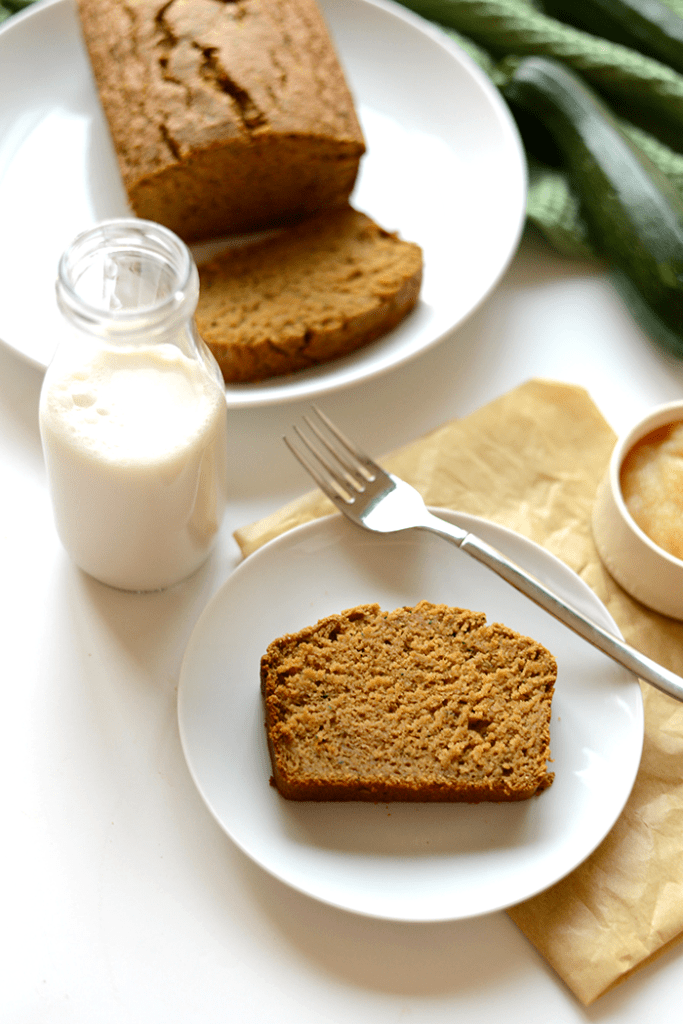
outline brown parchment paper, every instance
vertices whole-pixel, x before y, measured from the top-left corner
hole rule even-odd
[[[595,492],[616,438],[583,388],[534,379],[463,419],[452,421],[380,461],[419,489],[428,504],[461,510],[503,524],[546,547],[578,573],[604,602],[628,641],[678,674],[683,674],[683,624],[651,612],[628,597],[603,569],[592,540],[590,521]],[[683,705],[643,683],[645,707],[645,744],[638,778],[623,814],[602,844],[585,863],[547,891],[509,910],[509,915],[585,1006],[675,942],[683,933]],[[234,533],[244,555],[291,527],[334,511],[328,500],[317,491],[298,500],[272,516]]]

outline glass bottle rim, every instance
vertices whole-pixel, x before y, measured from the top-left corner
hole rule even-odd
[[[91,330],[133,333],[163,328],[181,316],[188,318],[195,310],[198,294],[198,274],[194,260],[186,244],[170,230],[155,222],[133,217],[107,219],[81,232],[70,244],[59,259],[56,287],[58,303],[64,314]],[[79,294],[79,278],[96,257],[101,257],[108,248],[113,253],[124,250],[136,252],[165,266],[171,273],[172,284],[157,300],[136,306],[115,309]]]

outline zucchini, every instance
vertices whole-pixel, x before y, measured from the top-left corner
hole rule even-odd
[[[594,248],[625,276],[628,293],[639,296],[637,314],[646,315],[649,330],[678,356],[683,356],[683,199],[657,167],[623,133],[611,112],[580,78],[557,61],[541,57],[522,58],[501,91],[514,113],[528,149],[533,153],[539,140],[549,135],[578,197]]]
[[[541,0],[545,13],[593,34],[630,47],[658,60],[683,74],[683,19],[677,15],[661,0]]]

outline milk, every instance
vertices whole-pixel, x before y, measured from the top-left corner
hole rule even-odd
[[[186,245],[174,233],[155,223],[133,217],[104,221],[81,233],[63,253],[58,269],[56,299],[64,317],[63,334],[42,385],[39,412],[41,436],[56,525],[63,544],[78,566],[102,582],[128,591],[161,590],[187,577],[205,561],[217,536],[226,505],[227,447],[227,408],[222,377],[216,361],[197,334],[194,321],[199,285],[198,270]]]
[[[214,542],[224,512],[226,495],[227,412],[224,395],[218,382],[210,378],[196,359],[189,359],[175,344],[142,345],[130,347],[80,345],[46,382],[40,401],[40,428],[57,529],[64,545],[77,565],[103,583],[127,590],[157,590],[188,576],[204,562]]]

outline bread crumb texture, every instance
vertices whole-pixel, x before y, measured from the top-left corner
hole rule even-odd
[[[196,317],[198,331],[213,352],[227,382],[253,382],[301,370],[351,353],[391,330],[408,314],[418,300],[422,277],[422,249],[384,229],[364,214],[348,206],[321,214],[265,240],[225,251],[219,257],[200,267],[200,294]]]
[[[299,219],[327,206],[345,203],[351,193],[365,146],[350,91],[316,0],[78,0],[78,7],[83,34],[129,199],[136,215],[163,223],[188,241],[257,230]]]
[[[376,604],[360,606],[323,619],[315,625],[272,641],[261,661],[261,686],[265,704],[265,722],[273,773],[271,781],[286,798],[301,800],[430,801],[509,801],[526,799],[550,786],[554,776],[548,772],[551,704],[557,669],[554,657],[540,644],[500,624],[487,625],[484,614],[424,601],[386,613]]]

